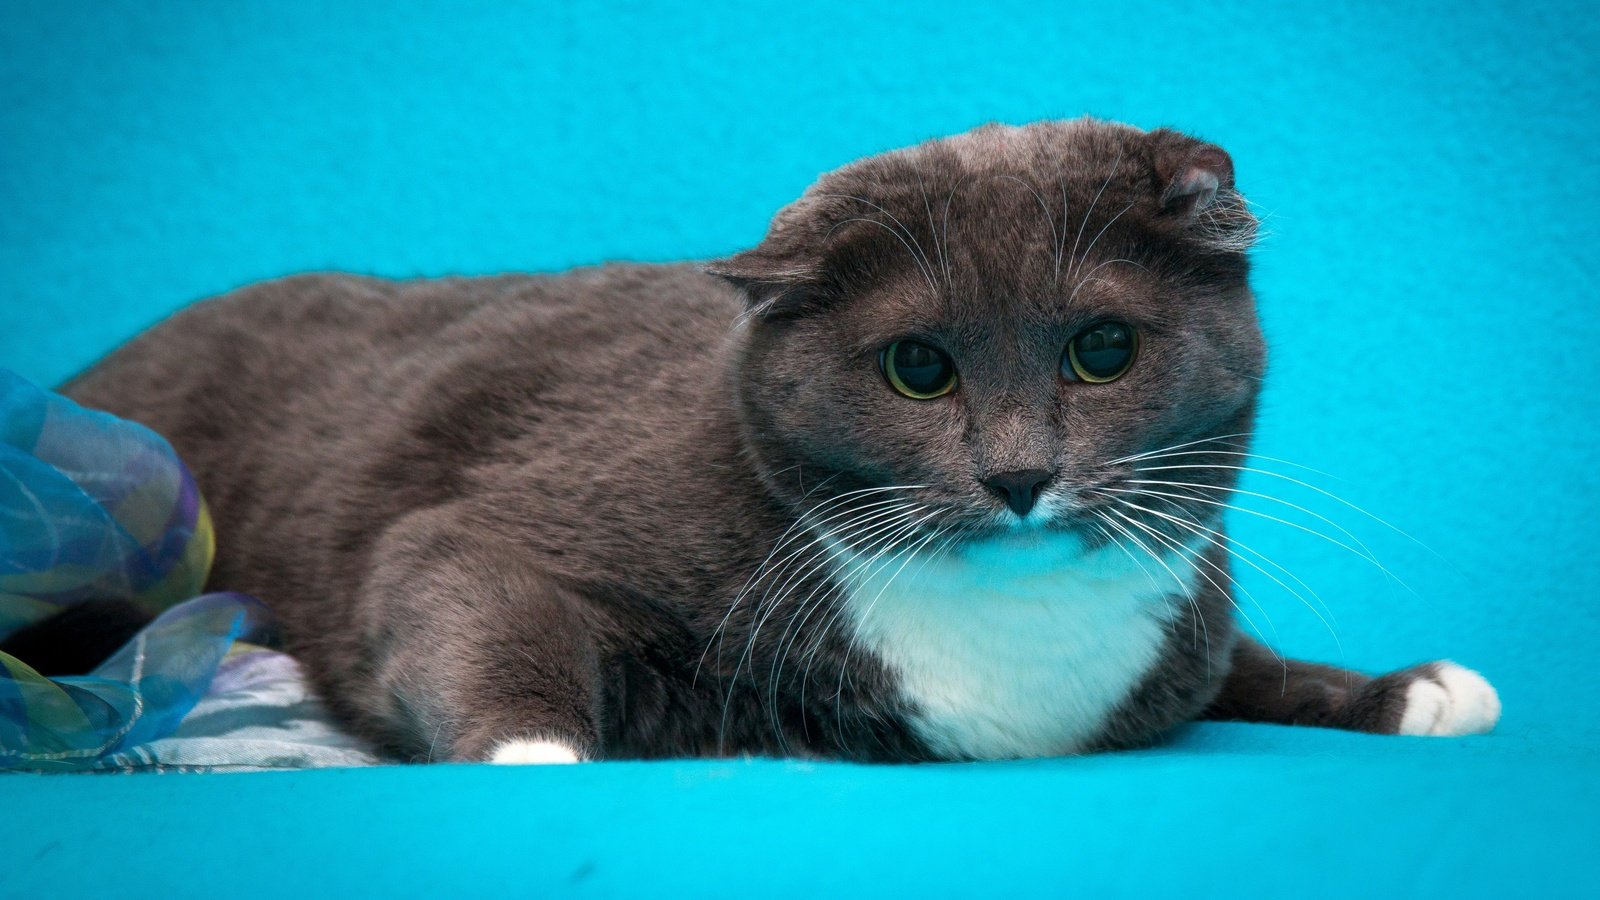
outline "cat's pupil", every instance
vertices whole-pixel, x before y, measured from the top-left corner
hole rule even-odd
[[[936,386],[936,379],[941,373],[943,367],[937,355],[929,348],[918,345],[903,346],[897,357],[897,368],[905,380],[913,386],[929,385]]]
[[[1135,338],[1132,328],[1120,322],[1108,322],[1093,326],[1074,337],[1069,352],[1069,362],[1073,371],[1065,374],[1074,374],[1090,380],[1110,380],[1122,374],[1131,362],[1135,346]]]
[[[917,341],[903,340],[892,345],[888,352],[886,372],[892,385],[901,392],[919,399],[946,393],[953,387],[955,373],[952,361],[942,351]]]

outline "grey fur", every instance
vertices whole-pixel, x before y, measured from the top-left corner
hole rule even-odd
[[[300,276],[247,288],[182,312],[128,344],[65,388],[80,401],[144,422],[167,436],[195,472],[219,526],[214,586],[257,594],[281,616],[286,643],[345,722],[406,758],[482,759],[508,737],[549,737],[604,758],[784,752],[870,760],[929,759],[892,672],[869,653],[848,654],[838,618],[777,613],[785,626],[754,632],[758,604],[734,600],[774,575],[762,563],[808,509],[858,507],[848,492],[885,485],[923,483],[916,496],[967,540],[988,535],[1004,502],[981,482],[995,473],[1047,469],[1089,509],[1129,472],[1111,460],[1166,445],[1249,432],[1265,359],[1244,256],[1255,231],[1225,152],[1183,135],[1084,120],[978,131],[867,159],[829,174],[779,215],[760,246],[707,267],[612,265],[565,274],[398,282],[339,275]],[[1405,692],[1321,667],[1261,665],[1264,649],[1236,635],[1223,592],[1204,585],[1152,669],[1089,746],[1137,745],[1202,714],[1394,731]],[[1073,383],[1057,375],[1063,346],[1080,327],[1106,314],[1137,324],[1144,338],[1134,369],[1112,384]],[[911,402],[886,387],[875,358],[886,342],[912,335],[937,341],[959,361],[961,388],[936,402]],[[1220,530],[1215,506],[1174,500],[1173,509]],[[798,645],[810,651],[808,667],[772,665]],[[1207,473],[1216,498],[1233,486],[1225,469]],[[830,586],[821,566],[801,580],[813,594]],[[1053,524],[1099,541],[1080,516]],[[1148,515],[1144,525],[1170,535],[1166,521]]]

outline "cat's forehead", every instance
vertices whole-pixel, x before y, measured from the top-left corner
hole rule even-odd
[[[1099,251],[1114,249],[1120,240],[1139,234],[1160,211],[1161,200],[1139,132],[1124,127],[1076,122],[986,127],[869,159],[826,175],[810,192],[832,221],[823,238],[828,250],[848,263],[853,247],[857,260],[910,263],[943,294],[992,301],[1036,302],[1053,297],[1062,283],[1087,275],[1085,264]]]
[[[1090,192],[1124,191],[1128,180],[1137,178],[1150,160],[1145,133],[1128,126],[1085,119],[1065,122],[1043,122],[1022,126],[994,124],[861,160],[826,174],[813,189],[819,193],[860,192],[875,194],[907,213],[919,212],[925,198],[937,217],[949,213],[1000,212],[1025,202],[1059,203],[1063,192],[1070,196]],[[994,189],[1009,184],[1026,190],[995,194]]]
[[[754,309],[781,318],[832,307],[870,293],[884,297],[883,284],[894,279],[909,287],[890,293],[895,305],[928,315],[934,300],[960,305],[943,311],[970,318],[990,310],[1012,315],[1069,311],[1081,300],[1109,294],[1141,279],[1137,266],[1158,277],[1240,282],[1246,271],[1244,255],[1255,235],[1255,221],[1234,186],[1232,161],[1221,148],[1170,130],[1143,131],[1127,126],[1084,119],[1017,126],[994,125],[860,160],[826,174],[799,199],[779,212],[762,244],[708,268],[744,287]],[[924,304],[910,302],[925,285]]]
[[[1140,229],[1140,218],[1158,206],[1158,196],[1149,197],[1150,210],[1136,210],[1128,182],[1138,178],[1140,132],[1126,127],[1079,121],[1018,127],[995,125],[901,150],[840,171],[818,184],[817,194],[857,208],[860,219],[843,218],[844,225],[865,233],[877,252],[900,264],[878,293],[886,300],[875,312],[903,328],[983,330],[1014,322],[1043,325],[1080,319],[1109,304],[1121,306],[1148,293],[1155,280],[1148,269],[1117,254]]]

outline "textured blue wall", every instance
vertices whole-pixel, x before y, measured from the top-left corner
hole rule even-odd
[[[1269,476],[1250,482],[1328,515],[1360,534],[1416,595],[1331,544],[1259,518],[1240,519],[1239,537],[1302,577],[1332,608],[1334,629],[1260,572],[1242,570],[1289,650],[1381,668],[1442,654],[1485,669],[1505,691],[1509,723],[1562,729],[1548,673],[1600,690],[1585,653],[1600,638],[1600,577],[1592,560],[1600,325],[1595,309],[1598,28],[1580,4],[1514,12],[1502,4],[1279,6],[1091,3],[1042,15],[1023,3],[972,13],[850,3],[708,9],[630,4],[517,7],[507,4],[30,2],[0,12],[0,363],[53,383],[181,304],[260,278],[324,267],[391,275],[555,269],[599,260],[705,258],[758,241],[768,216],[821,171],[859,156],[996,119],[1010,122],[1084,114],[1187,129],[1227,146],[1271,233],[1259,252],[1259,294],[1274,353],[1259,449],[1342,477],[1317,482],[1405,528],[1449,564],[1337,503]]]

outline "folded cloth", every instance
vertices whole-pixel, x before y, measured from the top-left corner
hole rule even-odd
[[[213,558],[214,536],[209,516],[193,479],[166,440],[143,426],[107,413],[86,409],[61,395],[37,387],[8,370],[0,369],[0,636],[48,617],[62,608],[88,599],[131,599],[153,614],[200,593]]]
[[[105,756],[94,764],[97,771],[236,771],[376,765],[384,761],[363,742],[341,731],[311,690],[296,662],[286,654],[241,643],[223,660],[207,692],[169,736]]]
[[[210,686],[222,660],[238,637],[260,632],[263,613],[258,602],[239,594],[206,594],[167,610],[89,675],[47,678],[16,658],[0,652],[0,767],[58,771],[92,767],[106,756],[170,734]]]
[[[150,766],[171,759],[176,766],[237,765],[236,758],[192,742],[211,733],[197,723],[186,737],[178,726],[204,696],[215,713],[234,709],[273,672],[278,676],[265,708],[285,710],[311,701],[291,660],[278,654],[233,652],[237,640],[262,640],[270,624],[265,609],[254,599],[237,593],[198,594],[208,573],[214,546],[210,519],[192,477],[165,440],[139,424],[86,408],[0,369],[0,639],[75,604],[94,599],[130,600],[158,617],[89,675],[47,678],[16,657],[0,652],[0,768],[52,771]],[[328,725],[319,725],[305,749],[248,754],[264,767],[292,759],[357,764],[371,758]],[[262,722],[289,722],[281,712],[262,712]],[[235,681],[217,682],[218,671],[232,673]]]

